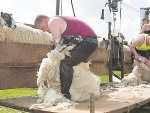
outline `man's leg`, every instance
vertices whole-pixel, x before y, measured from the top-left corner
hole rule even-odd
[[[72,81],[73,75],[73,69],[72,67],[77,65],[83,61],[87,60],[85,59],[87,58],[96,50],[97,46],[97,44],[96,43],[88,42],[84,42],[84,41],[80,43],[72,50],[71,51],[71,57],[68,57],[68,56],[63,60],[61,61],[60,66],[60,74],[61,86],[62,90],[61,91],[64,95],[66,98],[71,99],[71,97],[69,91]]]

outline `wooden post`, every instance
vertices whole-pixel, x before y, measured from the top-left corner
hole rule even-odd
[[[94,98],[94,93],[90,93],[90,113],[95,113],[95,109]]]
[[[56,15],[59,15],[59,10],[60,4],[60,0],[56,0]]]

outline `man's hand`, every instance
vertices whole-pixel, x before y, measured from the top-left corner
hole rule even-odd
[[[134,59],[135,57],[135,60],[139,61],[139,55],[137,55],[139,54],[135,55]]]
[[[144,64],[148,67],[150,66],[150,60],[149,60]]]

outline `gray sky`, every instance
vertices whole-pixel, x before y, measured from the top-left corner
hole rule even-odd
[[[18,22],[30,24],[33,24],[35,18],[37,14],[45,14],[51,17],[56,15],[56,0],[0,0],[0,11],[2,11],[8,13],[12,13],[15,21]],[[107,0],[72,0],[73,2],[76,17],[86,22],[91,26],[98,36],[107,38],[108,34],[108,23],[106,23],[102,20],[100,19],[101,15],[101,11],[105,6],[105,4]],[[117,20],[115,26],[116,29],[120,29],[122,34],[125,36],[125,40],[131,41],[130,40],[131,38],[139,32],[140,27],[140,8],[142,7],[146,7],[150,6],[150,0],[123,0],[123,2],[136,9],[139,10],[139,11],[132,11],[134,10],[128,8],[123,5],[121,5],[122,9],[121,18],[121,25],[120,22],[120,14],[118,11],[116,14]],[[70,0],[62,0],[62,15],[65,16],[73,16],[73,13]],[[114,25],[112,21],[112,30],[114,27]],[[120,6],[120,3],[117,5]],[[60,13],[61,15],[61,10]]]

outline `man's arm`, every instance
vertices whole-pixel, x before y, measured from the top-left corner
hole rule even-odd
[[[59,23],[57,18],[53,17],[55,18],[51,19],[48,23],[48,26],[53,38],[57,43],[58,40],[58,43],[61,38],[61,34],[60,29],[58,22]],[[55,44],[55,47],[59,46],[57,45],[59,44]]]
[[[136,51],[134,46],[133,45],[132,43],[130,46],[131,53],[132,52],[134,55],[134,59],[138,61],[139,61],[139,57]]]
[[[130,45],[130,49],[131,51],[135,56],[135,60],[139,61],[139,56],[136,51],[135,48],[138,46],[142,45],[144,43],[144,39],[145,39],[143,35],[138,35],[137,40]]]
[[[139,34],[141,34],[145,32],[147,25],[146,24],[144,25],[143,26],[140,31]]]
[[[50,20],[48,24],[49,29],[54,39],[54,40],[58,40],[61,39],[61,34],[60,29],[57,18],[55,20],[55,16],[54,19]]]
[[[146,30],[150,30],[150,25],[148,24],[144,24],[142,28],[139,33],[140,34],[144,33]]]

